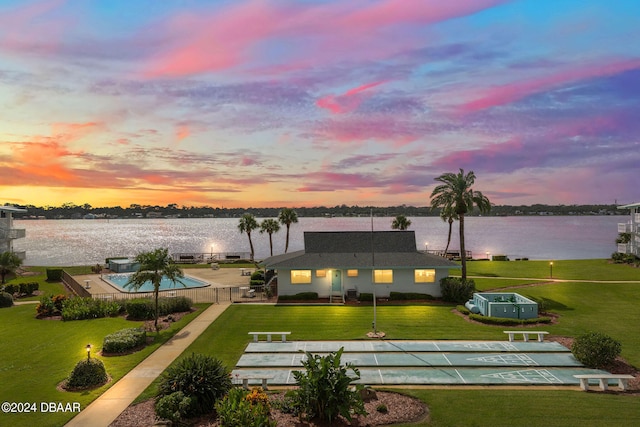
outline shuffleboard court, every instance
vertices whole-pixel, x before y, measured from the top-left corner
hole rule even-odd
[[[392,340],[362,341],[320,341],[250,342],[231,375],[236,379],[249,378],[249,384],[259,385],[262,378],[268,378],[269,385],[295,385],[293,372],[302,369],[302,362],[307,357],[305,352],[322,355],[343,349],[341,360],[343,364],[350,363],[360,370],[359,384],[376,385],[566,385],[578,386],[580,382],[572,375],[583,374],[602,374],[606,371],[585,368],[576,360],[568,349],[557,342],[459,341],[425,341]]]

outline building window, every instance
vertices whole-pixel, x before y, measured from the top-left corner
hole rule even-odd
[[[393,270],[380,270],[376,269],[375,271],[374,269],[374,283],[378,284],[383,283],[393,283]]]
[[[294,284],[310,284],[311,282],[311,270],[291,270],[291,283]]]
[[[347,271],[347,276],[350,277],[358,277],[358,270],[356,269],[350,269],[348,270]]]
[[[435,282],[435,280],[436,274],[435,269],[415,269],[414,271],[415,279],[415,283],[431,283]]]
[[[316,270],[316,277],[326,277],[327,273],[327,271],[325,270]]]

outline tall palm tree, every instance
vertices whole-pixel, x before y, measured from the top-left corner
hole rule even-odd
[[[6,276],[10,274],[15,273],[17,269],[21,266],[22,260],[14,252],[10,251],[6,251],[1,253],[0,254],[0,270],[1,284],[5,284]]]
[[[391,227],[392,229],[399,230],[407,230],[408,228],[411,224],[411,220],[410,220],[404,215],[397,215],[393,221]]]
[[[175,286],[176,282],[186,286],[180,279],[184,276],[182,271],[178,265],[174,263],[168,253],[168,248],[162,248],[147,252],[142,252],[135,257],[135,262],[139,263],[139,270],[133,273],[124,286],[137,290],[147,282],[151,282],[154,288],[155,308],[155,318],[154,325],[157,333],[159,330],[158,326],[159,310],[158,302],[159,296],[159,290],[162,279],[165,277]]]
[[[459,169],[459,173],[445,173],[434,179],[442,183],[436,186],[431,194],[431,203],[432,207],[438,207],[452,210],[458,216],[459,224],[460,245],[462,269],[461,273],[462,280],[466,280],[466,255],[464,235],[464,222],[465,214],[472,211],[475,204],[482,214],[490,211],[491,205],[489,199],[480,192],[472,189],[476,177],[473,170],[465,174],[463,169]]]
[[[285,254],[288,250],[289,243],[290,225],[298,222],[298,217],[296,211],[290,208],[283,208],[279,214],[278,219],[280,223],[286,226],[287,231],[286,235]]]
[[[261,234],[265,232],[269,234],[270,251],[270,255],[273,256],[272,234],[278,232],[280,229],[280,225],[277,220],[273,219],[264,219],[260,225],[260,232]]]
[[[254,248],[251,237],[251,232],[259,227],[259,226],[253,214],[245,213],[240,219],[238,226],[239,231],[242,233],[246,233],[248,237],[250,245],[251,256],[251,260],[255,259],[254,258]]]

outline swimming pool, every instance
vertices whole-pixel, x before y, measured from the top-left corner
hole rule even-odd
[[[143,292],[152,292],[154,289],[153,284],[149,282],[144,283],[139,289],[135,290],[124,287],[131,275],[132,274],[109,274],[101,276],[104,280],[121,291],[126,293]],[[209,284],[200,280],[186,276],[180,279],[184,286],[178,281],[174,284],[167,277],[163,277],[159,289],[160,291],[167,290],[208,287]]]

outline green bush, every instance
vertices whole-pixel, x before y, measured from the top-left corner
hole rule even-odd
[[[463,305],[457,305],[456,308],[457,311],[464,315],[468,315],[471,314],[470,310],[469,310]]]
[[[358,296],[358,300],[362,302],[372,302],[373,300],[373,293],[360,293]]]
[[[10,307],[13,306],[13,297],[10,293],[4,292],[0,292],[0,308]]]
[[[226,396],[215,404],[215,408],[221,425],[227,427],[276,427],[276,422],[269,419],[269,413],[270,409],[267,395],[259,388],[255,388],[249,393],[240,388],[232,388]]]
[[[87,388],[102,385],[106,383],[108,379],[103,362],[98,359],[95,358],[91,359],[84,359],[77,363],[68,379],[66,383],[66,388]]]
[[[46,271],[47,281],[50,282],[61,282],[62,278],[63,270],[58,268],[47,268]]]
[[[621,352],[621,343],[603,333],[593,332],[589,332],[576,338],[572,346],[571,350],[575,358],[584,365],[590,368],[600,369],[609,366]]]
[[[458,304],[463,304],[470,299],[471,299],[475,290],[475,282],[472,280],[467,280],[463,281],[461,278],[455,277],[444,277],[440,282],[442,297],[444,301],[450,302]]]
[[[292,371],[298,387],[293,394],[293,400],[299,414],[311,419],[316,417],[323,421],[333,422],[338,416],[342,416],[351,422],[353,414],[366,415],[363,400],[359,392],[361,386],[357,386],[352,390],[351,383],[360,378],[359,370],[349,363],[342,367],[340,361],[344,348],[340,348],[337,352],[333,352],[323,356],[306,352],[306,358],[302,362],[305,371]],[[354,377],[348,375],[349,370],[353,371]]]
[[[390,292],[389,300],[433,300],[434,297],[428,294],[422,293],[412,293],[394,292]]]
[[[300,293],[293,295],[282,295],[278,296],[278,300],[280,301],[293,300],[313,300],[318,299],[318,294],[315,292],[302,292],[304,293]]]
[[[509,325],[523,325],[543,323],[546,324],[551,323],[551,318],[547,317],[543,317],[524,319],[505,318],[485,316],[479,314],[469,313],[469,319],[477,321],[485,324],[498,325],[508,326]]]
[[[185,416],[190,417],[197,416],[211,412],[214,408],[215,402],[224,396],[232,387],[230,375],[225,366],[217,359],[207,355],[191,353],[192,354],[171,365],[160,377],[157,397],[162,398],[178,391],[183,392],[185,396],[191,398],[191,403],[187,411],[185,411]]]
[[[39,289],[39,284],[36,282],[28,282],[24,283],[20,283],[19,286],[19,293],[27,296],[31,296],[35,291]]]
[[[190,408],[192,404],[192,399],[186,396],[180,391],[178,391],[166,396],[164,396],[158,399],[155,404],[155,412],[158,417],[162,419],[169,420],[174,423],[179,424],[181,420],[187,417]]]
[[[170,298],[164,297],[159,298],[159,315],[163,316],[166,315],[179,312],[185,312],[190,311],[192,304],[193,304],[191,299],[187,297],[183,296],[179,296]]]
[[[146,333],[144,329],[138,328],[129,328],[120,330],[106,336],[103,341],[103,352],[110,353],[121,353],[146,345]]]
[[[509,261],[509,258],[505,255],[493,255],[492,258],[493,261]]]
[[[126,300],[124,308],[130,319],[137,320],[149,320],[155,318],[155,303],[153,298],[139,298],[137,299]],[[192,304],[192,299],[182,296],[172,298],[164,297],[160,297],[158,301],[158,308],[159,316],[163,316],[169,314],[179,312],[185,312],[190,311]]]
[[[66,299],[65,295],[60,294],[55,296],[49,295],[45,295],[41,296],[40,301],[36,308],[37,315],[43,317],[56,316],[61,314],[63,304]]]
[[[250,280],[253,281],[255,280],[264,282],[265,280],[265,272],[262,270],[255,270],[251,275]]]
[[[116,316],[121,312],[122,308],[121,303],[117,301],[110,301],[94,299],[90,297],[76,297],[74,298],[65,299],[62,303],[62,309],[61,311],[62,319],[66,321],[77,320],[81,320]]]
[[[8,293],[12,295],[18,293],[20,289],[18,284],[6,284],[4,287],[4,292]]]

